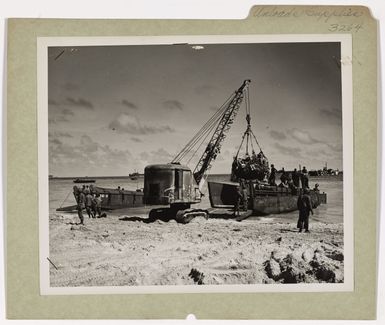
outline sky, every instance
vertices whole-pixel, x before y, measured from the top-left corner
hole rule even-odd
[[[329,168],[342,168],[342,119],[340,49],[339,43],[324,43],[295,43],[205,44],[201,46],[181,45],[139,45],[115,46],[49,47],[48,55],[49,173],[56,176],[116,176],[127,175],[136,170],[142,173],[146,165],[171,162],[174,157],[235,90],[239,88],[245,79],[251,79],[249,90],[252,129],[269,161],[279,168],[292,169],[300,164],[310,169],[321,169],[327,161]],[[242,135],[246,128],[245,109],[243,104],[222,146],[221,153],[213,164],[211,173],[230,173],[232,160],[238,149]],[[188,166],[193,170],[203,146]]]

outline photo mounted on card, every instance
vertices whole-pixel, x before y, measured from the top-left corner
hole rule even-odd
[[[245,20],[90,20],[13,19],[8,22],[7,113],[8,122],[7,245],[7,312],[9,318],[174,319],[193,314],[198,318],[263,319],[366,319],[375,317],[377,214],[376,207],[377,171],[377,24],[366,7],[282,6],[255,6]],[[291,304],[304,306],[300,315]]]
[[[204,292],[353,291],[353,270],[352,155],[352,66],[344,61],[352,56],[351,35],[203,35],[194,36],[98,38],[38,38],[38,90],[39,136],[40,198],[40,281],[42,294]]]

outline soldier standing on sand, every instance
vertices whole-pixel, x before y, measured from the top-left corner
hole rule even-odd
[[[80,224],[84,225],[84,219],[82,211],[85,207],[85,196],[82,190],[80,189],[79,188],[79,193],[77,199],[77,207],[78,215],[80,220]]]
[[[87,213],[89,217],[90,218],[94,218],[93,212],[92,209],[93,196],[90,193],[89,189],[87,188],[85,192],[85,206]]]
[[[304,194],[298,196],[297,205],[299,212],[299,217],[297,225],[297,228],[299,228],[299,232],[302,232],[302,229],[305,229],[305,232],[309,232],[308,227],[309,229],[309,217],[310,211],[313,215],[312,203],[311,198],[309,194],[310,193],[308,189],[304,189]]]
[[[243,197],[242,190],[241,192],[240,186],[236,186],[236,199],[234,207],[234,216],[239,216],[240,205]]]

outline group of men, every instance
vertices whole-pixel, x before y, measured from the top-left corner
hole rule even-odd
[[[309,188],[309,177],[308,172],[305,165],[299,173],[295,167],[293,172],[289,173],[284,170],[283,167],[281,171],[282,173],[280,177],[281,182],[279,185],[280,187],[293,188],[300,188],[300,181],[303,189]],[[268,181],[269,185],[273,186],[277,186],[276,181],[277,170],[272,163],[270,174]]]
[[[83,210],[85,209],[90,219],[98,217],[99,219],[102,215],[101,210],[101,206],[102,200],[99,193],[91,193],[91,189],[87,186],[83,186],[83,188],[79,188],[76,186],[74,186],[74,195],[76,199],[77,203],[77,207],[78,215],[80,220],[80,224],[84,225],[84,221]]]

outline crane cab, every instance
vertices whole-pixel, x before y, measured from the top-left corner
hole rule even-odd
[[[192,203],[198,203],[201,199],[201,195],[198,187],[193,177],[192,172],[188,167],[177,163],[171,163],[167,164],[156,164],[147,166],[144,171],[144,198],[145,204],[152,205],[184,204],[188,205]]]

